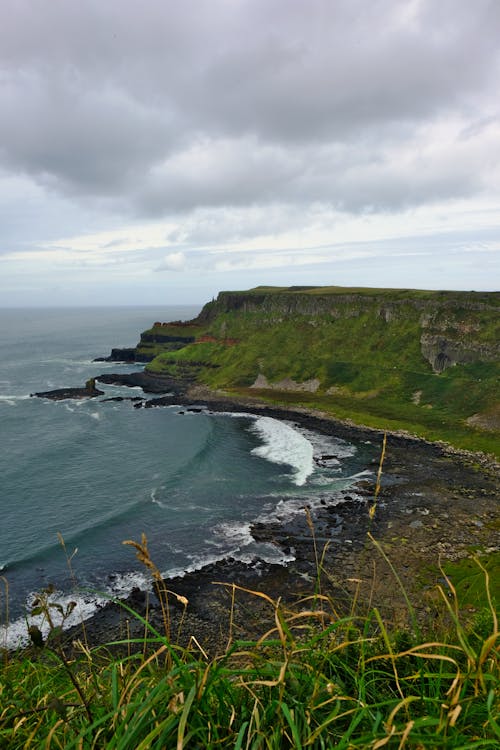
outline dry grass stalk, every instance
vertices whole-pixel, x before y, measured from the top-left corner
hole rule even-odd
[[[384,458],[385,458],[387,438],[387,433],[384,432],[383,440],[382,445],[382,449],[379,463],[374,494],[374,499],[372,504],[369,509],[369,516],[371,522],[375,516],[378,496],[380,492],[381,486],[381,481]]]
[[[131,546],[136,550],[136,557],[149,571],[152,577],[155,591],[158,597],[161,606],[165,635],[169,641],[171,638],[171,620],[169,606],[169,594],[173,596],[179,603],[183,605],[184,609],[179,627],[179,631],[182,625],[188,603],[187,598],[174,592],[167,588],[161,572],[151,558],[148,546],[146,534],[142,533],[140,543],[133,540],[126,540],[121,543]],[[178,632],[178,638],[180,633]]]

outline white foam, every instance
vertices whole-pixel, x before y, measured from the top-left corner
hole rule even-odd
[[[252,535],[250,523],[242,522],[223,522],[214,527],[212,536],[205,540],[207,545],[213,549],[213,553],[207,552],[200,554],[187,553],[187,556],[191,562],[180,567],[173,567],[165,570],[161,573],[165,579],[181,577],[230,558],[248,564],[252,564],[259,560],[269,563],[284,565],[296,559],[293,550],[284,553],[282,548],[271,542],[257,542]]]
[[[313,454],[313,447],[310,441],[288,424],[269,417],[258,417],[249,429],[255,432],[265,443],[252,450],[252,454],[277,464],[288,465],[294,469],[294,483],[299,486],[304,485],[308,476],[314,471]]]
[[[337,460],[347,458],[353,456],[357,451],[356,446],[344,440],[333,435],[326,435],[308,429],[303,427],[299,427],[300,433],[310,441],[313,446],[314,455],[317,459],[324,455],[334,455]],[[329,465],[336,459],[328,459]]]
[[[74,407],[81,407],[86,405],[87,403],[86,399],[71,398],[67,398],[59,400],[55,400],[48,398],[44,398],[42,403],[48,404],[52,404],[55,408],[64,409],[70,411],[75,411]]]
[[[145,574],[139,571],[131,571],[114,577],[114,578],[108,589],[111,596],[119,598],[123,598],[130,594],[134,588],[139,588],[142,590],[149,590],[151,587],[151,581]]]
[[[249,523],[240,522],[223,522],[216,527],[216,529],[230,545],[239,548],[244,547],[254,543],[254,539],[251,533]]]
[[[374,472],[368,469],[366,469],[350,476],[348,479],[353,480],[358,479],[362,477],[372,477],[374,476]]]
[[[150,581],[143,573],[135,571],[118,575],[106,586],[106,590],[101,593],[64,593],[56,590],[51,596],[49,600],[61,605],[65,610],[71,600],[77,604],[65,622],[65,629],[82,623],[92,617],[96,611],[115,598],[124,598],[130,594],[133,589],[138,587],[142,590],[148,590],[152,587]],[[35,624],[46,638],[50,628],[42,615],[35,616],[21,617],[7,625],[0,625],[0,646],[12,650],[25,646],[30,642],[28,627]],[[61,614],[51,607],[51,615],[56,626],[61,623]],[[32,592],[27,598],[26,606],[28,611],[36,595]]]
[[[197,556],[191,556],[192,563],[182,568],[174,568],[170,569],[164,573],[165,578],[182,577],[189,573],[198,571],[205,567],[231,558],[237,561],[248,564],[254,563],[258,560],[262,560],[267,563],[284,565],[296,559],[292,552],[285,554],[281,548],[271,543],[266,542],[262,543],[253,541],[253,544],[246,547],[227,550],[218,554]]]
[[[167,508],[167,506],[159,500],[157,496],[158,492],[165,488],[163,487],[165,486],[161,486],[157,487],[153,487],[150,492],[150,498],[153,504],[155,504],[162,508]]]
[[[314,511],[326,507],[341,506],[345,501],[346,493],[354,501],[360,503],[360,507],[364,504],[365,498],[356,492],[355,481],[361,477],[374,475],[369,471],[363,471],[348,477],[339,477],[330,481],[330,486],[327,491],[321,489],[320,483],[312,482],[309,493],[297,495],[290,495],[284,498],[280,493],[269,495],[269,502],[260,514],[251,523],[277,523],[282,524],[291,521],[298,515],[303,515],[305,506]]]
[[[35,624],[40,630],[45,638],[48,634],[50,629],[43,615],[21,617],[6,626],[2,625],[0,629],[0,644],[9,649],[16,649],[24,646],[29,643],[28,627]],[[99,607],[109,600],[105,597],[93,595],[79,595],[65,594],[55,591],[50,600],[59,604],[65,609],[71,601],[76,601],[76,606],[64,623],[66,628],[77,625],[91,617]],[[51,609],[51,616],[56,626],[61,624],[61,615],[55,609]],[[28,598],[29,603],[33,601],[35,594],[32,593]]]
[[[329,468],[329,475],[325,476],[325,475],[318,474],[313,477],[311,481],[314,486],[319,487],[327,487],[333,485],[331,484],[339,478],[330,476],[334,473],[340,473],[342,468],[335,468],[333,469]]]
[[[16,406],[18,401],[29,400],[31,395],[27,394],[28,395],[0,395],[0,402],[10,406]]]
[[[223,539],[222,545],[229,547],[229,552],[225,553],[224,557],[228,556],[245,563],[252,563],[257,559],[261,559],[269,563],[285,564],[296,559],[292,553],[285,553],[282,548],[271,542],[257,542],[251,534],[251,523],[226,523],[218,524],[217,531],[222,535]]]
[[[66,365],[66,371],[68,371],[72,368],[80,368],[83,366],[87,367],[93,365],[101,367],[109,364],[116,367],[125,363],[117,362],[100,362],[93,359],[74,359],[66,357],[54,357],[40,360],[42,364],[51,364]]]

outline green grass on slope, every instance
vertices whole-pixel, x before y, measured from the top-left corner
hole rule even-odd
[[[417,624],[401,631],[383,621],[377,609],[366,609],[354,600],[346,613],[338,612],[338,603],[325,586],[322,595],[313,594],[292,611],[263,593],[249,593],[267,606],[273,628],[259,640],[235,641],[231,636],[239,615],[232,615],[227,627],[227,650],[216,658],[209,658],[199,646],[196,632],[189,648],[176,645],[176,636],[169,632],[168,608],[165,612],[165,632],[159,632],[140,617],[144,638],[120,643],[121,656],[115,656],[117,644],[94,649],[83,646],[69,659],[55,627],[45,645],[40,636],[30,654],[5,655],[0,665],[0,745],[3,750],[101,750],[163,750],[167,748],[228,748],[256,750],[323,750],[334,747],[343,750],[407,749],[476,750],[500,747],[500,666],[498,625],[494,606],[486,594],[484,573],[478,567],[477,588],[483,587],[481,608],[469,623],[461,618],[461,604],[443,584],[434,603],[432,632],[423,636]],[[241,593],[236,589],[233,594],[237,603]],[[124,615],[133,620],[134,614],[127,610]]]
[[[397,316],[389,322],[371,312],[361,312],[353,307],[347,309],[345,317],[333,318],[328,314],[286,316],[280,311],[233,313],[221,314],[200,332],[212,334],[219,341],[188,345],[176,351],[159,355],[148,367],[151,372],[168,374],[174,377],[182,373],[182,364],[196,365],[198,380],[214,388],[247,390],[261,373],[272,384],[289,378],[299,383],[313,379],[321,381],[317,394],[291,393],[261,393],[268,399],[291,403],[303,403],[361,423],[389,429],[405,429],[430,439],[441,439],[461,447],[500,454],[498,435],[469,427],[466,420],[473,415],[487,412],[499,400],[500,364],[496,362],[478,362],[449,368],[439,375],[434,373],[422,355],[420,347],[421,328],[416,314]],[[223,343],[228,338],[238,342],[230,347]]]
[[[226,335],[240,341],[237,347],[229,347],[223,351],[217,361],[223,366],[218,379],[229,384],[235,377],[240,385],[250,385],[261,370],[270,380],[290,377],[296,380],[305,380],[317,376],[322,379],[324,388],[335,384],[335,372],[330,370],[339,362],[358,364],[361,368],[365,365],[378,366],[384,369],[402,367],[426,372],[431,368],[423,359],[420,352],[418,323],[414,322],[394,322],[389,328],[383,320],[368,313],[358,314],[352,317],[335,320],[325,315],[313,317],[303,316],[285,317],[278,314],[267,320],[259,314],[248,313],[240,316],[232,314],[221,315],[210,327],[217,336],[222,329]]]

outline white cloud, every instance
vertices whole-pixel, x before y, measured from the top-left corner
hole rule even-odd
[[[185,270],[187,258],[183,252],[179,251],[180,252],[170,253],[169,255],[165,256],[163,260],[156,270],[163,271],[181,271]]]

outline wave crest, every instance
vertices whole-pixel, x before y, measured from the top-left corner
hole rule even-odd
[[[269,417],[258,417],[249,429],[254,432],[262,439],[264,444],[253,449],[252,454],[277,464],[290,465],[294,470],[294,483],[298,486],[304,485],[308,477],[314,471],[313,452],[313,446],[303,435],[285,423]]]

